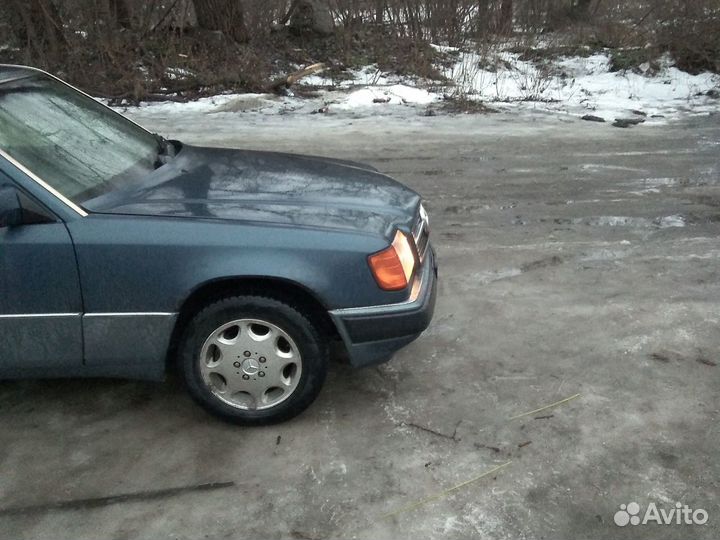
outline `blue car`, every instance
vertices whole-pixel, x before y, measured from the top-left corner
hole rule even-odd
[[[212,413],[237,424],[256,425],[286,420],[303,411],[317,396],[325,379],[330,351],[340,347],[354,367],[385,362],[400,348],[414,340],[430,323],[435,305],[437,268],[429,237],[428,217],[418,194],[367,165],[328,158],[266,152],[196,147],[155,135],[48,73],[27,67],[0,65],[0,378],[109,377],[161,380],[169,370],[178,370],[193,398]]]

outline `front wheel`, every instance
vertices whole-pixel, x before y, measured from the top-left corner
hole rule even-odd
[[[212,413],[232,422],[245,425],[258,425],[274,423],[289,419],[306,409],[318,395],[327,373],[327,348],[314,324],[295,308],[278,300],[257,296],[238,296],[223,299],[208,305],[193,318],[186,330],[180,353],[181,370],[188,389],[193,398]]]

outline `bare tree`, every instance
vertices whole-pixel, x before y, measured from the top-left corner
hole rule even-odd
[[[500,7],[498,25],[497,29],[498,33],[508,35],[512,33],[513,27],[513,15],[514,11],[513,0],[501,0]]]
[[[375,20],[376,24],[382,24],[383,22],[385,7],[385,0],[375,0]]]
[[[132,23],[130,7],[127,0],[109,0],[110,10],[118,26],[122,28],[130,28]]]
[[[102,28],[108,29],[113,32],[119,28],[130,28],[130,15],[128,6],[124,0],[95,0],[96,12],[96,17],[95,24]]]
[[[60,58],[61,54],[65,49],[67,44],[63,32],[63,25],[55,5],[49,0],[9,0],[9,9],[18,15],[22,23],[16,30],[17,38],[26,44],[26,49],[33,58],[42,59],[49,57],[56,59]]]
[[[222,32],[225,36],[237,42],[242,42],[247,41],[248,36],[244,20],[244,12],[241,0],[192,0],[195,10],[199,27],[206,30]]]
[[[580,20],[588,20],[590,17],[590,8],[592,4],[593,0],[576,0],[572,6],[571,15],[573,19]]]

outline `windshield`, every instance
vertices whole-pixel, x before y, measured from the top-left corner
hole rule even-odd
[[[57,81],[41,74],[29,76],[0,84],[0,148],[69,199],[78,204],[108,191],[114,186],[145,176],[155,169],[161,147],[157,138],[88,97]]]

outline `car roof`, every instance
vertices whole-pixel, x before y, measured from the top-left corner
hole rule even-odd
[[[0,84],[24,78],[35,74],[42,73],[40,70],[26,66],[14,65],[0,64]]]

